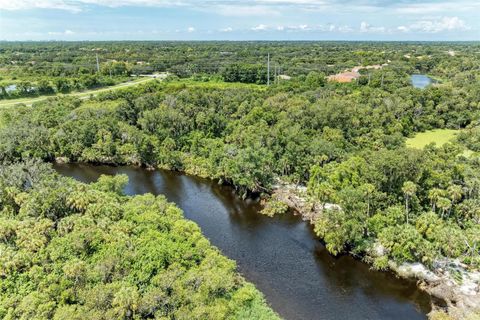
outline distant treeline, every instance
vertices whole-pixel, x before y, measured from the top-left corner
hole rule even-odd
[[[479,43],[208,42],[94,42],[54,43],[3,43],[0,47],[0,75],[4,84],[16,83],[24,94],[58,92],[100,85],[139,73],[169,71],[173,75],[164,81],[153,81],[134,87],[106,92],[88,100],[54,97],[27,107],[20,105],[0,111],[0,319],[277,319],[256,289],[237,274],[234,264],[209,245],[196,225],[183,219],[180,211],[162,197],[145,196],[127,197],[121,193],[126,177],[103,178],[88,186],[53,174],[48,166],[37,160],[124,164],[179,170],[233,185],[240,195],[261,194],[267,199],[279,181],[307,187],[308,204],[322,211],[314,220],[315,231],[332,254],[351,252],[381,270],[406,262],[420,262],[434,269],[460,260],[470,269],[480,269],[480,68]],[[459,129],[458,138],[440,147],[429,145],[423,150],[406,148],[405,140],[416,133],[435,128]],[[362,69],[357,80],[347,84],[327,81],[326,76],[352,67],[386,63],[381,69]],[[423,90],[412,87],[409,77],[411,73],[426,73],[442,81]],[[271,57],[271,86],[266,86],[268,52]],[[285,206],[272,201],[271,211],[285,211]],[[276,74],[290,75],[289,81],[277,81]],[[98,74],[95,60],[100,56]]]
[[[271,54],[271,71],[273,76],[275,69],[291,76],[306,75],[313,70],[329,75],[354,67],[388,63],[394,67],[412,72],[416,70],[422,73],[431,73],[440,77],[452,74],[454,68],[471,69],[475,62],[475,54],[479,49],[480,45],[476,43],[465,44],[457,43],[426,43],[344,42],[131,42],[2,42],[0,50],[0,74],[15,78],[44,76],[51,77],[76,77],[81,75],[97,73],[96,57],[99,56],[100,74],[111,76],[122,76],[156,72],[170,72],[180,77],[189,77],[196,74],[224,75],[227,81],[231,79],[256,83],[265,83],[267,68],[267,54]],[[454,50],[455,56],[447,55]],[[239,70],[238,75],[234,71],[235,67]]]

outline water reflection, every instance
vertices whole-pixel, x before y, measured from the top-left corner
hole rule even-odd
[[[332,257],[315,237],[311,226],[295,216],[289,214],[272,218],[259,215],[259,202],[251,200],[244,201],[235,195],[232,188],[221,186],[211,181],[166,171],[147,171],[139,168],[123,167],[94,166],[77,164],[54,165],[58,172],[85,182],[95,181],[101,174],[125,173],[131,178],[125,192],[129,194],[139,194],[147,192],[164,195],[184,210],[185,217],[194,221],[200,226],[205,236],[227,256],[237,261],[239,271],[263,292],[274,309],[287,319],[425,319],[425,314],[429,312],[430,297],[417,289],[415,283],[398,279],[389,273],[371,271],[367,265],[355,260],[351,256]]]
[[[415,74],[413,75],[411,75],[411,81],[412,85],[416,88],[423,89],[436,82],[431,78],[425,75]]]

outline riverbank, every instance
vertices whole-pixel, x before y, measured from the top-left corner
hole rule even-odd
[[[406,263],[399,265],[392,261],[388,261],[388,267],[394,275],[409,280],[415,280],[418,288],[433,297],[431,319],[440,319],[434,315],[446,312],[452,317],[442,318],[442,320],[455,319],[477,319],[469,317],[479,305],[478,283],[480,279],[480,273],[469,272],[459,261],[438,261],[433,272],[419,263]],[[307,187],[289,184],[279,184],[274,186],[271,200],[273,210],[265,214],[271,216],[292,209],[304,220],[313,225],[323,211],[322,206],[308,198]],[[341,210],[340,206],[333,204],[325,204],[323,208]],[[385,249],[376,245],[375,250],[378,255],[382,255]],[[69,163],[68,159],[57,158],[55,163]],[[154,175],[156,170],[151,167],[144,169]],[[203,178],[217,185],[220,183],[205,177]],[[187,172],[187,176],[197,177],[200,175]],[[265,201],[261,201],[266,209]],[[170,170],[166,172],[179,173]],[[132,168],[141,168],[136,165]],[[231,257],[235,260],[239,257]],[[257,210],[254,214],[259,215]],[[460,284],[458,279],[462,280]],[[361,261],[364,263],[369,261]]]
[[[433,297],[433,310],[439,312],[445,311],[455,319],[472,319],[468,317],[480,304],[480,295],[478,294],[480,278],[480,273],[475,273],[467,270],[466,266],[457,261],[436,261],[435,270],[431,271],[421,263],[406,263],[399,265],[392,261],[388,261],[388,268],[397,276],[410,280],[415,279],[418,287]],[[302,219],[313,225],[322,212],[322,206],[308,197],[306,187],[289,184],[276,184],[272,192],[273,204],[269,212],[262,211],[267,215],[284,212],[289,208],[293,209]],[[326,203],[323,207],[327,209],[341,209],[338,205]],[[382,255],[385,249],[380,246],[374,247],[378,257]],[[194,177],[202,176],[197,172],[190,171],[185,174]],[[69,163],[68,159],[57,159],[56,163]],[[153,173],[154,167],[144,168]],[[204,175],[207,180],[213,181]]]
[[[444,259],[435,261],[433,269],[429,270],[426,266],[420,263],[404,263],[400,265],[390,259],[388,266],[397,276],[409,279],[416,279],[418,287],[432,296],[432,311],[428,316],[433,319],[438,319],[442,316],[446,319],[480,319],[480,272],[470,270],[457,259],[453,260]],[[304,220],[314,224],[324,209],[341,209],[337,204],[326,204],[322,207],[308,196],[306,187],[289,184],[281,183],[276,185],[272,194],[272,199],[284,203]],[[375,250],[378,256],[384,255],[384,248],[379,244]]]
[[[317,319],[320,313],[324,320],[350,319],[353,313],[359,319],[424,320],[427,313],[431,311],[430,297],[416,286],[415,281],[400,279],[390,272],[380,272],[370,269],[368,265],[349,255],[335,257],[328,253],[324,245],[316,238],[310,225],[299,217],[291,214],[278,214],[271,218],[258,214],[261,209],[260,202],[250,198],[243,200],[233,188],[218,181],[168,170],[149,170],[136,166],[115,166],[78,164],[54,164],[54,168],[61,174],[88,183],[96,181],[102,175],[126,174],[130,180],[124,191],[130,195],[149,193],[165,195],[168,200],[177,204],[184,212],[186,218],[198,224],[206,237],[228,257],[237,262],[240,273],[264,293],[270,305],[283,317],[290,320]]]

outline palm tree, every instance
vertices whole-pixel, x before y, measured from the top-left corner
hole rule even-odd
[[[451,201],[447,198],[443,197],[439,197],[437,201],[437,204],[438,206],[441,210],[441,217],[443,218],[446,211],[450,208],[451,208]]]
[[[405,209],[406,219],[407,225],[409,222],[409,201],[415,194],[417,190],[417,188],[416,184],[410,181],[408,181],[403,184],[402,191],[404,193],[405,201]]]
[[[435,212],[436,210],[436,206],[439,199],[444,196],[445,192],[444,190],[438,188],[434,188],[428,191],[428,199],[429,197],[432,207],[432,211]]]
[[[461,186],[457,185],[453,184],[455,185],[451,185],[447,188],[447,192],[451,201],[451,205],[449,209],[449,215],[452,208],[462,197],[463,195],[463,191]]]
[[[376,189],[374,185],[369,183],[367,183],[362,185],[363,192],[364,194],[367,198],[367,217],[370,217],[370,207],[371,197],[375,190]]]

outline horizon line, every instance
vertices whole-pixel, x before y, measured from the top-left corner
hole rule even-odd
[[[51,42],[69,42],[73,43],[78,42],[377,42],[394,43],[413,42],[443,43],[455,43],[476,42],[480,43],[480,39],[474,40],[385,40],[363,39],[359,40],[351,39],[304,39],[300,40],[282,39],[243,39],[239,40],[217,39],[193,39],[189,40],[155,39],[124,39],[120,40],[116,39],[94,40],[89,39],[75,40],[54,39],[32,40],[12,40],[0,39],[0,42]]]

